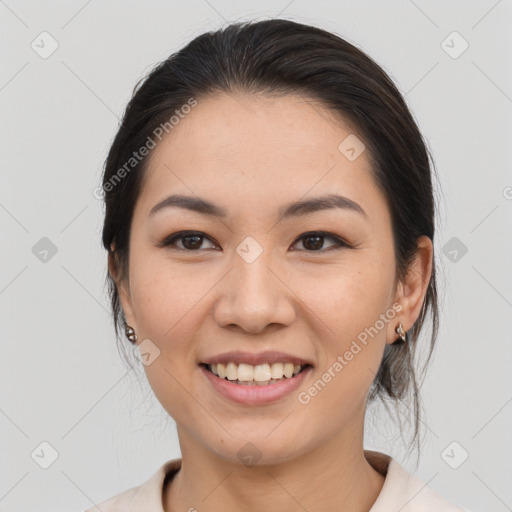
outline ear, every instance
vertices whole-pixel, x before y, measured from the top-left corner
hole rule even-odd
[[[116,285],[120,303],[127,323],[137,331],[135,317],[133,313],[132,300],[128,277],[121,279],[118,267],[118,263],[114,247],[114,244],[111,245],[111,250],[108,255],[108,271]]]
[[[426,236],[421,236],[417,242],[417,250],[416,255],[403,281],[398,283],[395,303],[401,304],[401,309],[393,320],[388,324],[387,343],[391,344],[398,338],[398,334],[394,331],[400,321],[405,331],[411,329],[420,314],[428,287],[432,273],[433,251],[432,241]]]

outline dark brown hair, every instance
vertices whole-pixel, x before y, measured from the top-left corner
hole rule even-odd
[[[102,239],[120,279],[128,279],[129,238],[132,216],[148,161],[147,155],[127,170],[126,162],[154,136],[156,128],[165,123],[193,98],[197,100],[210,94],[241,91],[253,94],[277,95],[295,93],[316,101],[341,117],[365,143],[371,163],[374,179],[384,195],[391,213],[396,263],[397,279],[403,279],[416,253],[418,237],[425,235],[434,241],[435,209],[432,176],[435,166],[415,121],[399,91],[384,70],[362,51],[342,38],[319,28],[281,19],[231,24],[220,30],[202,34],[158,65],[137,83],[105,162],[103,186],[106,209]],[[420,415],[419,385],[415,362],[420,334],[429,309],[432,317],[432,328],[422,376],[430,360],[437,336],[439,314],[434,259],[431,278],[419,318],[409,330],[407,344],[386,345],[382,362],[369,392],[368,403],[380,397],[385,406],[388,398],[397,405],[411,403],[415,429],[411,444],[418,439]],[[114,280],[107,270],[106,281],[109,289],[117,341],[125,321]]]

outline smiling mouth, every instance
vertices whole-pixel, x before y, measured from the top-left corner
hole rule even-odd
[[[310,364],[300,365],[295,365],[291,363],[283,363],[263,364],[254,366],[247,364],[238,364],[230,362],[226,364],[200,364],[207,370],[219,378],[228,381],[233,384],[248,386],[265,386],[292,379],[310,367]]]

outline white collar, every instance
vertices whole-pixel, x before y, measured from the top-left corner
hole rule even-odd
[[[392,457],[380,452],[364,450],[364,454],[371,466],[385,476],[385,481],[380,493],[369,512],[433,512],[464,512],[464,510],[450,503],[430,488],[421,480],[411,474]],[[169,473],[169,477],[181,468],[181,459],[174,459],[166,462],[146,481],[142,484],[127,490],[99,504],[98,507],[104,512],[141,512],[145,511],[158,512],[163,512],[162,493],[165,478]],[[85,512],[94,512],[98,509],[94,507]]]

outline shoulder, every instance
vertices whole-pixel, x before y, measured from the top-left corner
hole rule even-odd
[[[162,499],[162,490],[166,476],[176,472],[181,466],[181,459],[174,459],[164,463],[150,478],[140,485],[130,488],[103,501],[86,510],[85,512],[96,512],[100,510],[104,512],[163,512]]]
[[[375,467],[385,468],[386,478],[380,494],[369,512],[387,512],[391,510],[399,510],[403,512],[437,512],[466,512],[461,508],[450,502],[432,489],[424,481],[410,473],[394,459],[387,455],[376,452],[366,452],[368,461]]]
[[[128,510],[132,503],[133,505],[134,496],[138,493],[141,486],[137,486],[129,489],[118,494],[106,500],[99,503],[93,507],[84,512],[94,512],[99,509],[103,512],[115,512],[123,510]]]

